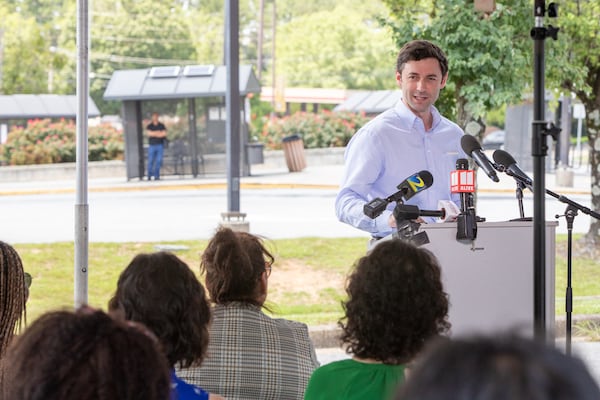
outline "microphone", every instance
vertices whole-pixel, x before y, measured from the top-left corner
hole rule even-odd
[[[427,170],[423,170],[407,178],[401,183],[396,187],[405,194],[401,197],[403,197],[405,201],[409,199],[418,193],[430,187],[433,183],[433,177],[431,173]]]
[[[499,165],[503,166],[505,171],[507,174],[516,178],[528,186],[532,186],[533,182],[531,178],[517,166],[516,160],[507,152],[501,149],[494,151],[493,156],[494,161]]]
[[[478,142],[476,138],[468,134],[466,134],[461,137],[461,146],[464,152],[470,156],[477,164],[488,176],[491,179],[495,182],[499,182],[499,179],[496,173],[494,166],[482,150],[480,143]]]
[[[474,240],[477,235],[477,218],[474,205],[473,194],[475,191],[475,172],[472,170],[468,170],[468,160],[464,159],[458,159],[456,163],[456,170],[451,172],[451,193],[459,193],[461,201],[461,211],[457,218],[457,232],[456,236],[457,240]]]
[[[394,209],[393,214],[396,221],[410,220],[414,220],[422,216],[427,216],[434,217],[445,218],[445,210],[420,210],[417,206],[411,205],[402,204],[398,204]]]
[[[468,170],[468,160],[461,158],[456,161],[456,170],[451,172],[451,185],[450,189],[452,194],[458,193],[460,194],[461,204],[461,213],[465,213],[468,209],[470,201],[470,198],[475,191],[475,174],[473,170]]]
[[[388,203],[393,202],[402,202],[409,199],[415,195],[415,194],[427,189],[433,184],[433,177],[430,172],[426,170],[423,170],[410,176],[397,186],[398,191],[384,199],[376,198],[363,206],[363,211],[365,215],[373,219],[379,216],[386,208]]]

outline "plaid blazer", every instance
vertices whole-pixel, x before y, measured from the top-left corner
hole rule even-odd
[[[259,307],[247,303],[233,302],[225,305],[216,305],[213,310],[213,319],[210,331],[210,339],[207,355],[201,366],[177,371],[179,377],[210,392],[224,396],[229,400],[287,400],[302,399],[311,373],[319,366],[306,324],[282,319],[273,319],[263,313]]]

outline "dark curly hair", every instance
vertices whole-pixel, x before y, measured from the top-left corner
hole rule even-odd
[[[261,275],[266,270],[266,264],[273,264],[274,256],[266,249],[261,238],[246,232],[241,232],[222,227],[218,229],[203,253],[200,266],[201,271],[206,277],[206,285],[212,301],[218,304],[222,304],[235,301],[251,303],[259,306],[257,299],[259,295],[258,291],[259,287],[258,283]]]
[[[443,78],[448,72],[448,60],[443,50],[431,42],[424,40],[415,40],[407,43],[403,46],[399,52],[397,59],[396,71],[402,73],[405,64],[410,61],[418,61],[429,58],[433,58],[437,59],[440,65]]]
[[[349,299],[342,303],[346,315],[338,322],[343,331],[341,338],[347,346],[347,352],[362,358],[371,358],[387,364],[401,364],[409,362],[420,351],[427,340],[448,331],[450,327],[447,317],[449,304],[447,295],[442,287],[440,266],[431,252],[398,239],[381,242],[367,255],[358,260],[348,280],[346,291]]]
[[[135,257],[119,277],[115,294],[109,303],[109,309],[122,311],[126,319],[144,324],[158,337],[172,366],[177,363],[184,368],[200,364],[204,357],[208,344],[211,313],[204,288],[187,264],[170,252],[158,252],[149,254],[140,254]]]
[[[25,400],[112,400],[116,399],[127,400],[143,399],[154,400],[164,400],[169,397],[170,389],[169,365],[156,340],[148,336],[139,328],[127,322],[115,319],[103,312],[89,309],[82,309],[76,312],[56,311],[42,315],[20,336],[9,347],[3,362],[2,398]]]
[[[529,338],[518,336],[513,333],[500,333],[493,336],[476,336],[434,341],[419,358],[407,381],[399,387],[395,400],[435,400],[458,399],[481,400],[600,400],[600,390],[597,383],[582,360],[565,354],[557,348]]]

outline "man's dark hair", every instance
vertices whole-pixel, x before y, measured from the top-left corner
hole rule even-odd
[[[533,340],[513,335],[500,334],[500,336],[463,338],[433,343],[425,352],[397,393],[396,400],[533,400],[600,400],[600,389],[581,360],[567,355],[557,349]]]
[[[113,318],[101,311],[83,309],[76,312],[58,311],[45,314],[32,323],[25,332],[14,340],[2,362],[3,377],[1,398],[25,400],[115,400],[134,400],[138,399],[159,400],[168,399],[170,392],[169,364],[156,339],[145,334],[141,328]]]
[[[448,61],[445,54],[441,48],[431,42],[424,40],[415,40],[405,44],[398,53],[396,69],[401,74],[405,64],[410,61],[418,61],[429,58],[434,58],[438,60],[443,78],[448,72]]]
[[[122,311],[126,319],[144,324],[158,337],[172,366],[178,363],[183,368],[201,364],[208,345],[209,332],[208,331],[211,313],[204,288],[187,264],[170,252],[158,252],[149,254],[138,254],[121,274],[118,281],[116,293],[109,303],[109,309]]]
[[[342,304],[346,314],[339,323],[343,331],[341,338],[347,346],[347,351],[359,357],[373,359],[389,364],[401,364],[411,361],[422,348],[426,340],[448,331],[450,325],[447,320],[448,306],[448,297],[442,287],[440,266],[431,252],[399,239],[380,242],[368,255],[359,259],[348,279],[346,291],[349,298]]]

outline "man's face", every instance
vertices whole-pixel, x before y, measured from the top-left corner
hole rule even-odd
[[[158,115],[157,113],[153,113],[152,116],[152,120],[154,123],[158,122]]]
[[[429,114],[431,105],[438,99],[440,90],[446,85],[447,76],[442,76],[441,68],[437,59],[433,58],[427,58],[417,61],[410,61],[405,64],[401,73],[396,72],[396,79],[402,91],[402,98],[405,103],[414,113],[422,118]]]

